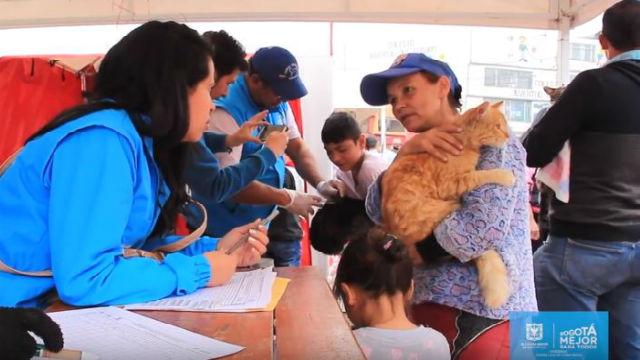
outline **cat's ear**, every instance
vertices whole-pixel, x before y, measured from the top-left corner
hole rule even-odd
[[[476,108],[478,112],[478,115],[482,115],[489,107],[490,103],[486,101],[477,107]]]
[[[554,93],[556,89],[548,86],[543,86],[543,89],[546,94],[550,96],[552,96]]]
[[[501,110],[504,104],[504,102],[503,101],[499,101],[495,103],[490,106],[495,109]]]

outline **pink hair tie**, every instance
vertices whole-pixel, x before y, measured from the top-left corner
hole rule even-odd
[[[386,251],[391,247],[392,243],[392,239],[390,239],[383,245],[383,249]]]

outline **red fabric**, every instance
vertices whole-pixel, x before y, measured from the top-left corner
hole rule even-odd
[[[189,235],[191,231],[190,230],[187,224],[186,217],[182,214],[178,214],[176,219],[175,228],[176,226],[175,233],[177,235],[184,236]]]
[[[295,99],[297,100],[292,100],[288,101],[290,107],[293,113],[295,120],[297,126],[302,137],[303,133],[303,123],[301,105],[300,99]]]
[[[52,65],[45,58],[36,58],[2,57],[0,62],[0,163],[22,146],[27,137],[34,133],[61,111],[82,102],[81,81],[73,72]]]
[[[498,325],[483,333],[461,352],[457,360],[475,360],[479,359],[488,360],[509,360],[509,323],[505,322]],[[416,323],[428,326],[440,332],[446,337],[451,350],[453,347],[453,342],[457,333],[457,329],[455,324],[455,320],[459,310],[446,306],[433,303],[425,302],[412,306],[412,318]]]
[[[311,266],[312,264],[311,249],[311,245],[309,235],[309,221],[305,218],[300,218],[300,225],[303,231],[301,243],[301,260],[300,262],[301,266]]]
[[[300,224],[302,228],[303,233],[301,247],[302,247],[301,258],[301,266],[308,266],[312,265],[311,248],[309,236],[309,225],[307,219],[301,219]],[[292,110],[296,124],[298,128],[301,135],[303,135],[303,121],[302,116],[301,103],[300,99],[288,101],[289,105]],[[287,166],[295,166],[287,156]],[[306,189],[306,182],[305,184],[305,191]]]

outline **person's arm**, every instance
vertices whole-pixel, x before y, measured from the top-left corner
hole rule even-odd
[[[203,236],[190,245],[179,251],[180,253],[191,256],[195,255],[199,255],[209,251],[215,251],[218,247],[220,239],[207,236]],[[145,243],[142,249],[148,251],[153,251],[160,247],[174,243],[184,237],[183,235],[166,235],[166,236],[150,238]]]
[[[140,149],[134,149],[124,137],[106,128],[94,127],[74,133],[61,141],[51,160],[46,176],[50,191],[49,214],[49,233],[52,269],[57,292],[65,303],[78,306],[89,306],[150,301],[173,295],[180,295],[190,293],[207,284],[211,276],[209,262],[201,255],[191,257],[180,253],[169,254],[162,263],[150,258],[124,258],[122,254],[125,232],[131,225],[130,213],[133,201],[136,171],[136,159],[144,159]],[[154,228],[153,219],[137,219],[136,236],[143,236]]]
[[[534,167],[542,167],[548,164],[558,155],[564,144],[570,137],[582,127],[585,121],[593,111],[594,103],[598,98],[596,81],[589,72],[583,72],[572,81],[555,104],[551,106],[538,123],[533,126],[525,136],[522,142],[527,152],[527,166]]]
[[[212,153],[216,153],[223,152],[230,150],[230,147],[228,147],[227,142],[228,135],[224,133],[212,132],[203,132],[203,141],[206,146]]]
[[[317,187],[318,185],[323,179],[318,170],[316,160],[313,154],[309,148],[300,137],[290,140],[286,150],[286,153],[291,159],[295,165],[296,170],[304,180],[310,183],[313,187]]]
[[[381,195],[382,188],[381,184],[386,171],[383,171],[373,183],[369,186],[367,194],[365,201],[365,206],[366,212],[370,219],[377,225],[382,225],[382,201],[381,203],[382,193]]]
[[[239,128],[234,120],[231,124],[211,125],[210,128],[227,130],[224,132],[205,132],[203,135],[207,146],[213,153],[226,152],[232,152],[234,147],[239,146],[247,142],[261,143],[260,139],[252,135],[254,130],[260,126],[268,124],[264,119],[268,112],[267,109],[256,114],[250,119],[243,123]],[[220,117],[225,113],[219,112],[220,113],[212,112],[210,119],[211,122],[221,122]],[[227,119],[222,121],[229,121],[228,116]],[[235,132],[230,131],[237,128]]]
[[[255,180],[250,182],[233,195],[232,200],[239,203],[252,204],[274,204],[284,206],[290,203],[290,197],[283,189],[277,189]],[[210,126],[210,130],[229,134],[238,131],[240,128],[228,112],[222,109],[216,109],[212,115],[212,120]],[[226,152],[216,153],[215,156],[223,169],[239,164],[242,156],[241,147],[235,147],[231,153]]]
[[[287,104],[285,122],[289,130],[289,143],[285,152],[290,157],[294,164],[296,171],[303,179],[311,184],[315,188],[317,188],[318,183],[324,179],[320,174],[317,168],[316,160],[309,148],[304,142],[298,128],[291,108]]]
[[[258,181],[252,181],[243,189],[236,194],[233,198],[234,201],[240,203],[261,205],[272,204],[281,206],[285,206],[289,204],[291,200],[286,190],[282,189],[277,189]]]
[[[518,181],[514,187],[507,187],[494,184],[483,185],[463,195],[461,200],[462,206],[447,217],[436,227],[433,234],[440,245],[444,250],[464,262],[474,259],[488,250],[496,248],[496,244],[500,243],[509,231],[510,224],[515,210]],[[515,157],[507,152],[518,151],[513,138],[503,149],[488,147],[482,148],[478,169],[508,168],[516,173],[518,166]]]
[[[237,123],[230,114],[223,109],[215,109],[210,118],[209,130],[215,132],[229,135],[237,132],[240,128]],[[236,146],[231,148],[231,152],[224,151],[214,152],[222,168],[226,167],[230,165],[236,164],[240,161],[242,154],[242,146]]]
[[[214,202],[221,202],[230,198],[235,194],[267,171],[269,167],[276,163],[277,159],[275,155],[269,148],[265,147],[252,154],[236,164],[225,167],[221,169],[218,161],[215,155],[201,141],[192,146],[188,154],[188,164],[185,174],[186,182],[195,193]]]

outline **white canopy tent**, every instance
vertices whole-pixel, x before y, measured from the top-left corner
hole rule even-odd
[[[185,0],[181,1],[167,0],[0,0],[0,28],[69,25],[136,23],[154,19],[189,22],[204,21],[311,21],[366,22],[465,25],[514,27],[542,29],[555,29],[560,32],[558,48],[558,83],[567,83],[569,79],[569,30],[592,19],[618,0],[391,0],[224,0]]]
[[[170,19],[188,21],[331,21],[466,25],[501,26],[547,29],[561,29],[566,21],[570,27],[578,26],[599,14],[617,0],[396,0],[238,0],[232,1],[208,0],[0,0],[0,27],[22,27],[85,24],[107,24],[145,21],[151,19]]]

